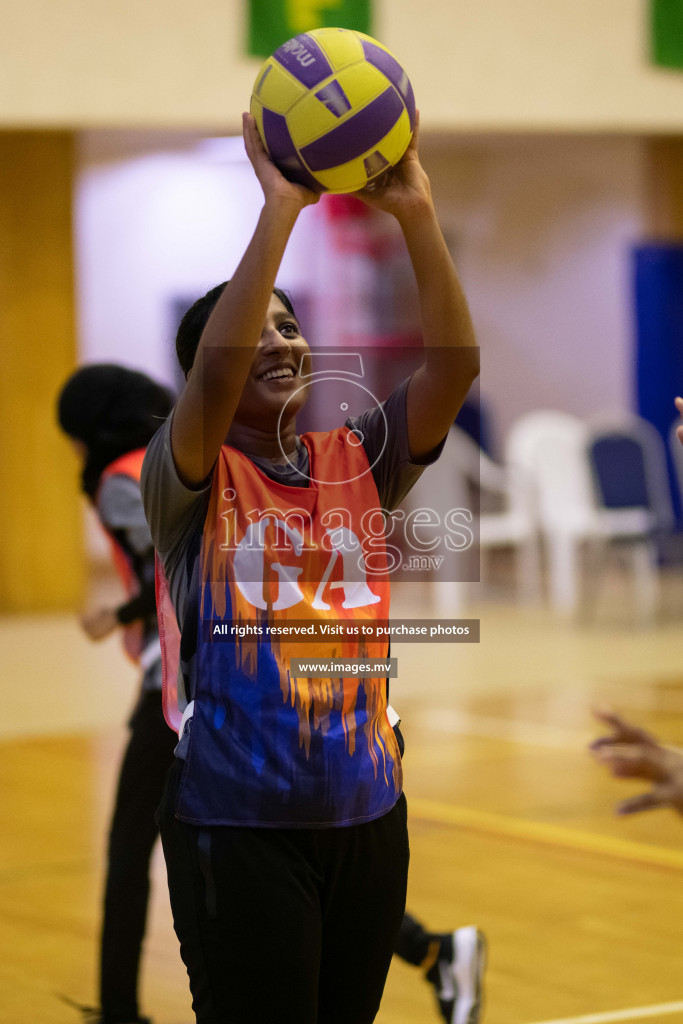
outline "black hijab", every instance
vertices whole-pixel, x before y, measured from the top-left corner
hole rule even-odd
[[[78,369],[65,383],[58,398],[58,420],[63,432],[86,445],[87,454],[82,474],[82,489],[94,501],[102,471],[114,460],[125,453],[146,446],[169,413],[174,403],[174,397],[169,389],[159,384],[143,373],[113,364],[91,364]]]

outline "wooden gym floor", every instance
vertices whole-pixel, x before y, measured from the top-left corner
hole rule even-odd
[[[408,908],[435,931],[475,922],[486,932],[490,947],[486,1024],[606,1024],[611,1021],[683,1021],[683,820],[666,810],[626,820],[614,818],[613,804],[636,787],[609,779],[584,751],[594,734],[590,706],[608,702],[673,742],[683,743],[683,581],[669,579],[664,614],[656,626],[644,629],[631,619],[627,581],[617,580],[601,600],[593,621],[578,628],[539,608],[521,609],[504,600],[482,600],[473,586],[464,614],[481,618],[481,645],[395,644],[400,676],[392,686],[392,702],[401,713],[406,741],[405,773],[410,815],[412,857]],[[0,733],[0,1024],[78,1022],[78,1013],[62,999],[93,1003],[105,834],[119,753],[125,740],[124,722],[137,681],[114,640],[89,645],[70,617],[0,619],[0,656],[6,672]],[[194,1018],[167,905],[163,860],[158,849],[153,866],[154,890],[143,975],[143,1008],[159,1024],[188,1024]],[[437,1022],[432,993],[416,969],[394,961],[377,1024]],[[398,587],[392,616],[427,617],[425,593]]]

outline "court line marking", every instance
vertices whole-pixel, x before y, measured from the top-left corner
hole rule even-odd
[[[497,836],[523,840],[585,853],[606,856],[630,862],[683,871],[683,852],[676,850],[585,832],[543,822],[537,822],[515,818],[493,812],[475,810],[416,797],[408,798],[409,816]]]
[[[674,1002],[659,1004],[643,1007],[597,1013],[565,1018],[560,1018],[538,1022],[533,1024],[607,1024],[611,1022],[630,1020],[655,1016],[662,1016],[683,1011],[683,1001]]]

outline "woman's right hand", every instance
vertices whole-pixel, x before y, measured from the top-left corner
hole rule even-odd
[[[79,617],[81,626],[90,639],[96,641],[102,640],[111,634],[119,625],[115,610],[103,608],[83,614]]]
[[[255,120],[251,114],[243,113],[243,135],[246,152],[262,189],[266,200],[275,199],[279,202],[293,203],[300,208],[317,203],[320,197],[320,193],[315,192],[301,185],[288,181],[272,161],[262,143]]]

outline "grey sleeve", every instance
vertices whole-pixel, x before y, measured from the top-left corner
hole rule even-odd
[[[127,476],[116,474],[105,479],[97,494],[97,512],[104,526],[112,532],[123,531],[130,549],[137,555],[143,555],[153,547],[149,528],[145,516],[139,487],[135,480]]]
[[[347,419],[346,424],[360,436],[370,463],[379,495],[381,508],[390,513],[397,507],[419,478],[426,467],[434,463],[441,454],[446,438],[427,456],[419,460],[413,460],[410,456],[407,425],[407,393],[410,377],[397,386],[381,406],[376,406],[357,417]]]
[[[184,602],[184,556],[191,541],[202,528],[211,487],[210,479],[199,489],[188,488],[179,478],[172,455],[170,437],[172,414],[154,436],[147,449],[143,465],[140,485],[145,514],[154,544],[163,564],[174,605],[180,616]]]

